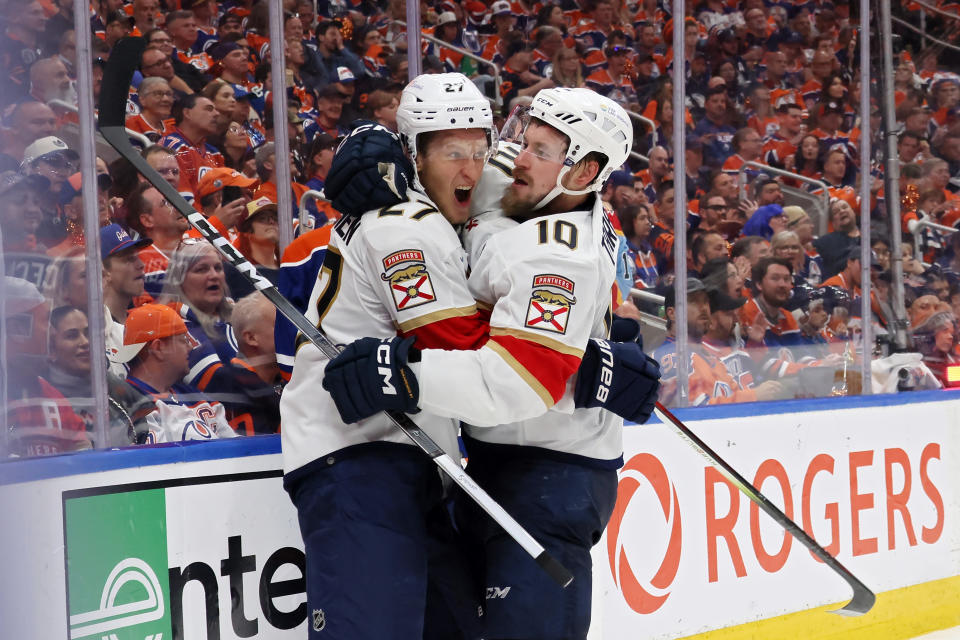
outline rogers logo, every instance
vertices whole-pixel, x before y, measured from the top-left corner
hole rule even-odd
[[[681,551],[681,519],[676,489],[669,479],[661,462],[654,455],[644,453],[631,457],[622,470],[618,486],[618,497],[607,530],[607,551],[613,578],[630,608],[641,614],[652,614],[663,605],[670,593],[669,588],[677,575]],[[634,495],[644,484],[644,480],[653,489],[662,511],[666,528],[669,532],[669,539],[663,559],[655,574],[650,578],[635,575],[628,560],[624,542],[620,537],[621,525]],[[650,527],[657,526],[655,513],[648,520]]]

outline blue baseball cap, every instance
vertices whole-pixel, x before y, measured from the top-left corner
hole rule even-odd
[[[118,224],[114,223],[100,228],[101,258],[104,259],[129,249],[138,249],[149,245],[153,243],[152,239],[144,238],[137,240],[133,240],[124,228]]]

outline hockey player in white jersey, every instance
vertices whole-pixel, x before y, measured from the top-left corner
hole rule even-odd
[[[542,90],[534,100],[512,168],[507,150],[489,165],[511,179],[501,204],[515,224],[498,224],[471,256],[470,291],[481,306],[490,309],[490,340],[474,351],[433,349],[419,345],[409,363],[398,338],[379,344],[391,360],[379,357],[369,341],[355,342],[328,366],[324,381],[345,418],[370,416],[369,411],[398,406],[382,401],[383,382],[393,382],[408,403],[398,408],[457,418],[474,426],[465,428],[470,474],[548,549],[575,573],[575,583],[563,591],[546,578],[498,528],[482,516],[466,508],[463,528],[477,535],[484,548],[486,595],[485,638],[584,638],[590,624],[590,549],[602,533],[615,502],[616,471],[622,464],[621,419],[600,407],[630,391],[647,403],[647,416],[656,396],[658,370],[647,360],[627,383],[604,366],[609,344],[589,340],[608,336],[610,292],[615,278],[617,239],[596,195],[611,172],[625,162],[633,135],[629,119],[620,107],[590,90]],[[582,361],[595,363],[590,371],[581,368],[576,387],[572,376]],[[484,179],[477,197],[486,199],[485,184],[503,181]],[[584,379],[601,381],[595,385],[582,385]]]
[[[438,619],[468,621],[469,616],[433,616],[434,606],[454,611],[456,594],[469,586],[466,579],[436,573],[457,569],[459,559],[442,539],[452,536],[445,518],[442,481],[436,468],[384,415],[373,415],[353,426],[342,422],[331,396],[320,387],[325,358],[311,342],[298,342],[291,378],[281,398],[284,483],[297,509],[306,552],[307,603],[312,638],[359,640],[474,637],[474,631],[438,628]],[[419,190],[411,189],[403,202],[339,220],[334,227],[319,277],[310,293],[307,315],[335,343],[346,344],[362,336],[391,338],[399,334],[431,347],[474,349],[486,339],[487,323],[467,290],[465,254],[452,225],[468,219],[470,197],[495,141],[490,106],[471,82],[458,73],[418,77],[404,89],[398,115],[401,131],[414,143]],[[418,425],[449,453],[459,457],[456,420],[423,412],[417,416]],[[402,358],[410,343],[400,343],[381,357]],[[475,599],[465,607],[477,619]]]

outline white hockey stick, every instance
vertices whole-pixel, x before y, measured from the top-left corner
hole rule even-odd
[[[876,598],[873,592],[834,557],[814,540],[808,533],[792,520],[707,445],[670,411],[657,401],[655,411],[663,423],[670,426],[729,481],[830,568],[842,577],[853,588],[853,599],[843,607],[831,612],[842,615],[857,616],[865,614],[873,607]]]

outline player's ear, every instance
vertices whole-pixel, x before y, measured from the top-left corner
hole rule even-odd
[[[577,191],[585,189],[596,177],[600,169],[600,165],[597,160],[590,158],[585,158],[572,167],[565,181],[570,189]]]

